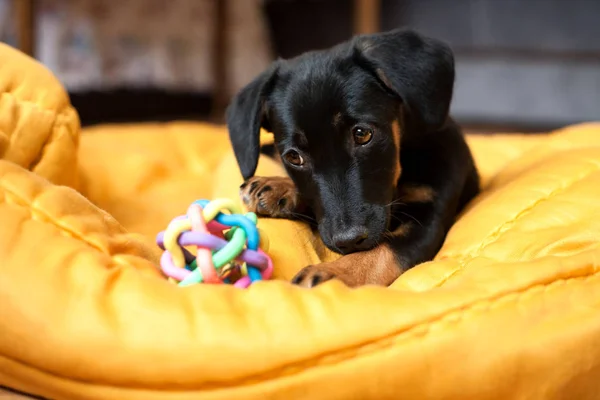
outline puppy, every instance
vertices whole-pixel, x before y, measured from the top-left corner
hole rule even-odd
[[[369,284],[389,285],[402,273],[418,264],[432,259],[440,248],[457,214],[479,192],[479,179],[470,151],[458,126],[448,115],[455,78],[453,53],[446,44],[411,31],[398,29],[382,33],[357,36],[330,49],[305,53],[293,59],[276,61],[235,96],[225,112],[231,142],[245,183],[241,186],[241,197],[250,210],[261,216],[304,219],[314,224],[327,248],[344,256],[333,262],[307,266],[293,278],[293,283],[310,288],[330,279],[337,279],[352,287]],[[259,157],[259,134],[261,127],[273,133],[274,145],[270,152],[284,164],[289,177],[254,177]]]

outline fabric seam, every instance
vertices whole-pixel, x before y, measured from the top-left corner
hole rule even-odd
[[[1,177],[0,180],[0,187],[4,192],[13,197],[20,200],[23,204],[21,205],[13,202],[14,205],[20,206],[28,210],[30,214],[30,219],[33,219],[33,214],[34,212],[45,217],[45,222],[46,222],[63,232],[68,234],[73,238],[83,243],[88,245],[103,254],[108,255],[112,258],[115,255],[119,255],[122,253],[112,254],[104,250],[85,238],[85,235],[76,232],[61,224],[60,221],[50,216],[44,211],[33,204],[35,201],[35,197],[31,202],[16,193],[5,185],[6,178]],[[11,202],[7,199],[5,199],[6,204]]]
[[[493,232],[482,239],[480,246],[472,253],[456,258],[451,258],[459,264],[459,267],[432,287],[441,287],[454,276],[462,271],[467,263],[480,255],[489,246],[493,244],[508,231],[507,227],[514,224],[520,219],[527,215],[539,204],[549,200],[566,191],[577,183],[587,178],[600,169],[599,165],[595,164],[593,169],[582,175],[580,178],[571,180],[568,184],[551,192],[547,195],[538,199],[521,211],[514,217],[498,226]],[[484,245],[483,243],[487,241]]]
[[[20,99],[11,92],[2,92],[0,94],[10,98],[19,106],[25,105],[30,106],[40,112],[53,114],[53,119],[49,134],[47,135],[41,148],[40,149],[38,157],[34,158],[31,163],[27,167],[27,169],[33,172],[35,168],[41,161],[48,145],[53,142],[52,138],[56,129],[68,125],[64,122],[70,112],[75,111],[72,105],[68,104],[57,110],[43,107],[33,101]],[[13,145],[12,141],[14,130],[9,133],[5,132],[5,134],[9,135],[9,142],[11,147]],[[69,129],[65,129],[69,132],[70,139],[73,140],[75,135]]]

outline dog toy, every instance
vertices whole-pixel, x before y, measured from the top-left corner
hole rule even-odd
[[[159,233],[156,239],[157,243],[164,251],[161,258],[161,269],[171,282],[184,286],[200,283],[223,284],[232,284],[236,287],[245,288],[255,281],[269,279],[273,271],[272,259],[260,248],[260,235],[257,226],[257,215],[251,212],[243,214],[230,199],[216,199],[212,201],[198,200],[191,204],[186,214],[175,218],[170,222],[166,230]],[[195,257],[186,247],[196,247]],[[268,238],[263,234],[263,243]]]

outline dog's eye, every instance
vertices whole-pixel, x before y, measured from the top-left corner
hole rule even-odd
[[[294,150],[290,150],[284,154],[284,158],[285,158],[287,162],[295,166],[301,166],[304,164],[304,160],[302,156],[296,151]]]
[[[354,127],[352,132],[354,140],[357,145],[365,145],[371,141],[373,134],[372,130],[367,128],[356,126],[358,127]]]

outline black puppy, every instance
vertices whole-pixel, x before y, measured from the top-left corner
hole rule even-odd
[[[369,284],[389,285],[404,271],[435,256],[457,214],[479,192],[479,178],[470,152],[459,128],[448,115],[455,78],[453,53],[447,45],[409,30],[394,30],[389,32],[357,36],[328,50],[309,52],[289,60],[279,60],[240,91],[229,106],[226,115],[232,145],[245,182],[241,189],[242,199],[251,211],[264,216],[305,219],[316,223],[322,240],[330,249],[343,255],[338,261],[305,267],[295,276],[292,282],[310,287],[335,277],[349,286]],[[259,133],[261,127],[274,133],[274,155],[281,158],[290,178],[254,177],[259,155]]]

